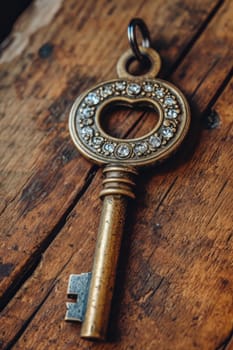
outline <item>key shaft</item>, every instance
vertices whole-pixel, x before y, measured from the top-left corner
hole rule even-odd
[[[109,165],[103,170],[106,177],[103,183],[103,189],[100,194],[103,201],[103,205],[98,232],[97,242],[96,247],[92,272],[92,276],[89,291],[86,311],[84,321],[81,330],[81,337],[91,339],[105,340],[107,329],[112,298],[114,289],[117,266],[125,220],[126,211],[129,198],[134,198],[135,196],[132,190],[134,186],[133,178],[137,173],[135,168],[118,165]]]

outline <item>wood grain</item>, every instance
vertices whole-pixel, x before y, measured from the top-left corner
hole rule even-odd
[[[20,54],[10,61],[1,64],[1,158],[2,180],[1,184],[2,272],[1,289],[3,300],[1,348],[32,349],[166,349],[219,349],[229,342],[232,329],[232,231],[230,218],[232,197],[231,153],[232,135],[231,103],[232,86],[229,81],[232,67],[232,2],[201,1],[197,2],[123,2],[82,2],[68,1],[63,3],[48,25],[40,28],[29,35],[29,42]],[[137,202],[131,209],[120,261],[118,281],[110,327],[110,343],[105,345],[88,343],[79,339],[79,325],[64,323],[66,285],[69,274],[90,271],[101,204],[98,199],[101,182],[101,172],[80,157],[72,144],[67,129],[67,117],[72,100],[84,89],[96,82],[113,77],[117,59],[127,46],[125,31],[129,18],[141,15],[151,28],[151,35],[164,60],[164,68],[161,74],[181,87],[191,102],[194,120],[191,132],[185,146],[172,160],[159,168],[140,176]],[[121,113],[114,119],[122,126],[117,133],[134,135],[148,129],[150,121],[146,115],[139,116],[135,124],[135,116]],[[211,121],[210,108],[215,108],[215,115],[220,116],[220,124],[216,129],[200,130],[200,117]],[[31,20],[32,7],[20,19],[15,30],[22,32]]]
[[[115,54],[115,46],[121,54],[127,46],[127,41],[121,40],[121,35],[115,35],[119,27],[107,14],[112,8],[109,3],[99,2],[94,7],[94,12],[89,20],[89,25],[85,25],[84,19],[89,19],[90,3],[79,5],[72,1],[62,7],[56,17],[52,17],[50,26],[41,28],[33,37],[33,41],[18,59],[18,65],[14,61],[2,64],[2,90],[1,149],[2,153],[1,164],[3,177],[1,191],[3,216],[2,214],[2,253],[4,266],[11,267],[1,283],[1,290],[5,300],[9,295],[9,288],[14,291],[17,287],[17,283],[38,260],[41,253],[56,234],[62,216],[73,206],[86,184],[91,169],[91,165],[79,157],[71,142],[67,128],[67,116],[73,100],[81,91],[99,80],[106,79],[115,75],[115,65],[119,54]],[[214,6],[211,2],[204,4],[200,1],[200,8],[195,4],[181,11],[178,6],[160,3],[156,3],[151,11],[146,11],[151,5],[149,1],[147,6],[120,3],[114,6],[114,16],[122,15],[122,36],[127,26],[128,18],[140,12],[142,16],[147,14],[145,19],[154,25],[154,14],[159,11],[161,18],[168,19],[176,13],[177,28],[186,27],[187,34],[178,36],[179,30],[172,32],[168,25],[164,31],[164,21],[158,21],[155,31],[167,36],[164,44],[166,56],[174,65],[182,47],[186,47],[201,25],[207,18]],[[34,23],[30,15],[34,13],[32,7],[24,16],[16,27],[16,32],[30,32],[25,27],[35,28],[35,24],[28,25],[27,21]],[[52,43],[53,49],[47,60],[39,55],[37,51],[47,43]],[[171,43],[175,36],[176,46]],[[38,7],[34,16],[39,16]],[[197,12],[197,16],[193,18],[193,11]],[[4,254],[6,247],[10,254]],[[106,30],[110,35],[105,38]],[[77,11],[80,16],[74,16]],[[103,58],[101,52],[105,53]]]

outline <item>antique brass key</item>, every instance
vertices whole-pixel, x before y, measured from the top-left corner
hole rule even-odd
[[[114,287],[115,277],[123,230],[128,199],[135,197],[133,189],[135,185],[134,179],[139,168],[154,164],[166,158],[177,149],[186,135],[190,124],[190,114],[188,105],[184,96],[176,87],[165,81],[155,78],[160,68],[160,59],[158,53],[150,47],[149,33],[143,21],[135,18],[130,24],[128,32],[132,50],[128,50],[118,61],[117,70],[119,78],[99,84],[81,95],[74,103],[70,114],[69,125],[71,136],[79,151],[88,159],[100,165],[105,165],[104,172],[103,188],[99,195],[103,200],[103,207],[100,222],[92,272],[79,275],[71,275],[68,287],[68,296],[76,298],[77,302],[67,302],[66,321],[83,321],[81,332],[81,337],[91,339],[104,340],[106,336],[109,315]],[[103,128],[101,120],[105,109],[115,105],[137,106],[148,106],[158,112],[159,119],[155,127],[147,134],[135,139],[118,139],[107,134]],[[149,59],[150,65],[148,72],[140,76],[131,75],[127,70],[128,65],[135,57],[141,60]],[[141,29],[143,40],[142,46],[138,46],[135,34],[136,25]]]

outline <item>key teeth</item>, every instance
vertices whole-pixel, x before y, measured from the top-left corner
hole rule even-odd
[[[83,273],[78,275],[74,274],[71,274],[69,278],[67,293],[68,297],[74,298],[75,299],[76,297],[76,302],[68,302],[66,303],[67,311],[65,316],[65,320],[68,321],[75,321],[82,322],[85,314],[88,294],[91,277],[91,272],[87,272],[89,273]]]
[[[66,322],[67,321],[71,321],[82,322],[83,320],[83,314],[81,310],[77,304],[78,303],[74,303],[68,302],[66,304],[67,309],[65,317]]]

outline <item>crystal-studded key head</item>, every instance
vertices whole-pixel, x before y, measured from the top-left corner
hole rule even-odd
[[[77,98],[73,106],[70,114],[69,125],[71,136],[79,151],[87,158],[98,164],[118,163],[136,166],[141,166],[155,163],[167,157],[176,150],[186,135],[190,124],[190,113],[188,104],[183,94],[173,85],[165,81],[158,79],[135,80],[135,81],[124,79],[117,79],[99,84]],[[149,107],[158,112],[159,116],[158,122],[150,132],[140,137],[132,139],[124,139],[116,138],[106,133],[102,126],[101,120],[105,109],[117,104],[122,105],[127,105],[131,107],[138,105]]]

